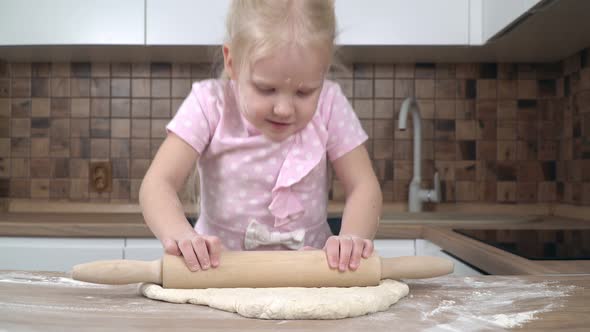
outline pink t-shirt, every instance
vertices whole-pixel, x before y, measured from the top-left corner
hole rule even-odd
[[[201,234],[219,236],[224,245],[231,250],[244,250],[244,235],[250,221],[254,219],[271,231],[288,232],[305,229],[304,245],[322,248],[331,234],[327,221],[328,183],[327,160],[334,161],[361,144],[368,138],[348,101],[337,84],[331,81],[325,81],[320,95],[316,112],[306,127],[281,142],[274,142],[264,136],[245,119],[236,106],[237,89],[233,81],[214,79],[194,83],[191,91],[166,128],[184,140],[199,153],[198,168],[200,176],[200,213],[195,229]],[[255,248],[261,250],[286,249],[280,245],[268,245]]]

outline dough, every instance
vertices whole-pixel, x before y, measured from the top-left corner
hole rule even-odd
[[[141,284],[141,293],[147,297],[153,299],[176,303],[188,303],[208,306],[231,312],[235,312],[245,317],[267,319],[337,319],[349,317],[354,317],[385,310],[409,293],[409,289],[406,284],[392,280],[382,280],[378,286],[368,287],[341,287],[308,288],[298,287],[264,288],[220,288],[198,289],[165,289],[155,284]]]

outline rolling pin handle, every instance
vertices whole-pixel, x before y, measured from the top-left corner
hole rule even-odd
[[[397,280],[402,279],[420,279],[436,277],[452,273],[454,269],[454,263],[447,259],[439,257],[427,256],[403,256],[405,257],[381,258],[381,279],[393,279]]]
[[[87,282],[102,284],[118,285],[129,284],[144,282],[150,282],[162,285],[162,264],[160,259],[153,261],[119,260],[109,260],[97,261],[89,263],[81,264],[74,266],[71,275],[72,279]]]

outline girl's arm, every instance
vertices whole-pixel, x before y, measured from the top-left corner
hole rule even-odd
[[[154,234],[162,243],[167,253],[178,255],[182,254],[188,267],[192,270],[207,269],[211,263],[214,267],[218,265],[221,244],[216,237],[199,236],[186,220],[183,206],[177,194],[182,188],[186,180],[193,170],[199,155],[194,149],[175,134],[170,133],[161,145],[142,182],[139,194],[139,200],[146,223]]]
[[[349,268],[354,270],[359,267],[361,256],[367,258],[372,254],[373,248],[372,240],[375,236],[382,210],[382,193],[366,149],[364,145],[360,145],[336,160],[332,163],[336,176],[343,185],[346,196],[346,201],[343,213],[340,234],[328,239],[325,247],[330,267],[339,269],[343,271]]]

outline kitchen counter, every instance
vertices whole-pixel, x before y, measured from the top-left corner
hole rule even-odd
[[[529,221],[511,222],[469,222],[463,219],[459,222],[449,221],[442,221],[438,223],[425,223],[417,222],[413,224],[386,220],[380,225],[377,238],[413,239],[420,238],[432,242],[457,258],[472,265],[490,274],[497,275],[566,274],[590,274],[590,260],[530,260],[486,244],[455,232],[452,230],[457,228],[466,229],[590,229],[590,222],[586,220],[552,216],[536,216]]]
[[[0,236],[45,236],[68,237],[115,237],[119,236],[132,237],[154,237],[145,223],[141,214],[133,213],[0,213]],[[448,225],[497,224],[517,224],[543,220],[542,217],[532,216],[504,216],[500,215],[494,216],[428,213],[416,215],[408,213],[397,213],[384,216],[381,221],[381,226],[386,226],[379,228],[377,236],[384,237],[388,236],[389,225],[403,226]]]
[[[556,261],[538,261],[528,260],[454,232],[454,228],[471,229],[570,229],[590,228],[589,212],[588,208],[559,205],[455,204],[438,204],[436,212],[410,213],[404,212],[405,204],[387,203],[383,205],[383,216],[376,235],[377,239],[425,239],[435,244],[448,253],[490,274],[501,275],[590,273],[590,260]],[[53,203],[12,200],[9,206],[8,212],[0,212],[0,236],[40,237],[143,238],[153,238],[153,235],[144,222],[138,205]],[[344,207],[342,202],[330,202],[328,206],[328,217],[339,217]],[[552,213],[576,217],[558,216]],[[186,208],[194,214],[198,212]]]
[[[229,330],[252,331],[268,330],[313,331],[391,331],[392,327],[406,331],[493,330],[515,328],[532,331],[585,330],[590,326],[590,276],[516,276],[444,277],[422,280],[408,280],[410,295],[391,307],[387,311],[355,318],[322,321],[306,320],[293,321],[248,319],[238,315],[202,306],[161,302],[139,296],[137,285],[116,286],[96,285],[75,281],[60,273],[11,271],[0,271],[0,330],[21,331],[66,331],[117,330],[132,331],[141,330],[210,331]]]
[[[0,236],[37,236],[62,237],[154,237],[144,221],[140,212],[104,212],[109,207],[100,207],[100,212],[54,212],[0,212]],[[397,236],[396,230],[410,230],[408,235],[419,234],[415,226],[432,225],[447,225],[496,224],[517,224],[543,220],[542,216],[526,214],[479,212],[481,213],[447,212],[435,212],[415,213],[399,212],[397,205],[384,205],[383,214],[377,237]],[[328,218],[338,217],[342,216],[343,204],[331,203],[328,210]],[[392,229],[391,224],[401,226]]]
[[[590,228],[590,221],[553,216],[469,213],[425,213],[415,214],[392,211],[385,211],[376,235],[377,239],[424,239],[430,241],[457,258],[490,274],[497,275],[570,274],[590,274],[590,260],[535,261],[526,259],[454,232],[453,228],[475,229],[571,229]],[[138,213],[13,213],[0,213],[0,236],[47,237],[86,237],[137,238],[154,237]]]
[[[7,212],[0,212],[0,236],[94,237],[154,237],[144,222],[139,205],[135,204],[66,203],[22,200],[11,200],[7,205]],[[552,209],[545,205],[518,205],[520,206],[489,204],[440,204],[436,207],[441,212],[410,213],[404,212],[406,203],[384,203],[383,208],[382,225],[392,223],[397,224],[420,225],[431,224],[435,225],[465,223],[519,223],[536,219],[537,215],[546,215]],[[344,203],[331,201],[328,205],[328,218],[340,217],[344,208]],[[192,216],[196,216],[198,211],[193,210],[191,206],[185,206],[185,211]],[[388,232],[382,233],[381,227],[378,236],[386,236]]]

